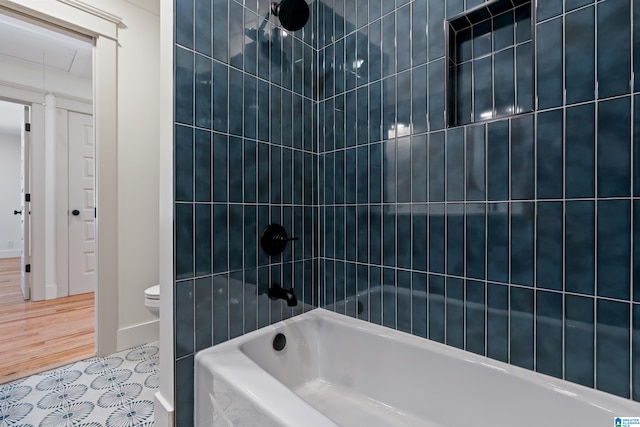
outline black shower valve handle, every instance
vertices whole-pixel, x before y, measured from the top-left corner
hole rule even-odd
[[[276,256],[282,253],[285,249],[289,241],[295,241],[300,239],[297,237],[293,237],[289,238],[285,229],[280,224],[269,224],[264,230],[262,234],[260,243],[263,250],[270,256]]]

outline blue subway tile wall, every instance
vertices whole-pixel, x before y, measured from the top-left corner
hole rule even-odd
[[[178,425],[190,425],[194,352],[299,313],[267,299],[264,293],[271,283],[292,284],[306,305],[319,306],[618,395],[640,400],[640,368],[640,318],[640,145],[640,17],[640,9],[630,0],[584,0],[509,2],[517,7],[502,10],[492,2],[452,0],[312,0],[310,20],[303,30],[289,35],[269,15],[269,1],[207,0],[176,0],[175,45],[175,243],[176,401]],[[302,239],[289,247],[281,257],[269,258],[258,247],[260,232],[269,222],[278,222]],[[488,12],[457,32],[452,50],[448,22],[472,10]],[[447,91],[447,82],[456,79],[456,92]]]
[[[269,2],[222,0],[176,0],[175,61],[175,298],[176,426],[192,426],[194,352],[294,315],[317,305],[314,287],[317,265],[316,234],[318,193],[316,67],[317,50],[314,32],[317,25],[317,3],[311,3],[311,19],[304,29],[292,34],[282,31],[274,18],[268,19]],[[269,257],[259,247],[261,232],[270,223],[282,223],[290,234],[301,239],[289,245],[281,256]],[[294,288],[301,303],[295,310],[268,299],[266,290],[275,283]],[[358,259],[366,259],[367,247],[364,235],[354,235],[353,239],[363,243],[358,251]],[[365,146],[360,158],[362,176],[367,176],[368,153]],[[361,176],[357,183],[361,200],[368,196],[366,182]],[[364,233],[362,218],[369,214],[361,209],[357,218]]]
[[[331,17],[333,32],[318,41],[318,87],[330,84],[333,88],[318,93],[318,160],[322,165],[320,209],[320,293],[324,307],[546,374],[633,399],[640,400],[640,320],[640,199],[640,97],[638,84],[640,9],[630,0],[582,0],[514,2],[508,12],[487,1],[488,16],[456,29],[453,49],[448,25],[483,2],[416,0],[404,2],[383,2],[379,12],[375,1],[321,1],[322,17]],[[456,92],[447,94],[444,78],[457,80]],[[368,268],[368,282],[348,283]],[[355,301],[369,302],[360,314]],[[363,21],[368,5],[369,21]]]

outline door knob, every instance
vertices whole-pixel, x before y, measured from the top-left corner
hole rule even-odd
[[[78,216],[80,213],[80,211],[78,210],[73,210],[72,213],[73,216]]]
[[[22,210],[19,211],[15,210],[13,211],[14,215],[20,215],[22,214]]]

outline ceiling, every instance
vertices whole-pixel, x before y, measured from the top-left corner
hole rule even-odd
[[[92,79],[92,45],[87,41],[76,38],[23,21],[0,14],[0,61],[5,60],[19,61],[63,73],[67,73],[72,76],[87,79]],[[0,101],[0,133],[20,134],[23,117],[23,105]]]
[[[8,58],[33,64],[40,67],[44,66],[50,69],[68,73],[74,76],[88,79],[92,78],[92,46],[89,42],[76,38],[7,16],[0,14],[0,58]]]

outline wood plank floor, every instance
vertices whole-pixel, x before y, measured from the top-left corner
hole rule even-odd
[[[0,384],[8,382],[94,356],[95,352],[94,337],[94,293],[89,293],[45,301],[31,302],[23,299],[20,287],[20,258],[0,259]]]

